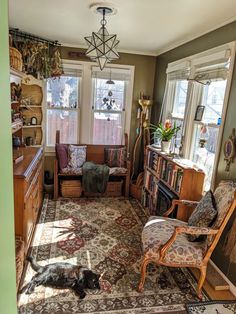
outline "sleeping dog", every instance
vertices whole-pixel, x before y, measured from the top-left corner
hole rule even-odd
[[[23,293],[29,294],[33,292],[36,286],[43,285],[52,287],[57,288],[69,288],[73,290],[82,300],[86,295],[84,289],[100,289],[99,279],[100,275],[96,274],[90,270],[85,267],[81,266],[73,265],[69,263],[62,262],[50,264],[45,266],[41,266],[31,257],[26,258],[30,261],[32,267],[37,273],[32,277],[31,281],[22,288],[20,292]]]

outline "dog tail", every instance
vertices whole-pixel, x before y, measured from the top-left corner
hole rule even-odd
[[[36,261],[33,257],[29,256],[28,255],[27,259],[30,263],[32,268],[33,268],[33,270],[37,272],[41,267]]]

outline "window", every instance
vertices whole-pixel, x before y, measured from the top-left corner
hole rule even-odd
[[[59,78],[51,78],[47,80],[47,125],[46,140],[47,146],[55,146],[55,138],[56,130],[60,130],[61,140],[62,143],[77,143],[78,131],[78,124],[79,120],[78,116],[79,90],[80,78],[75,76],[66,76],[66,75]]]
[[[199,168],[203,169],[206,175],[204,189],[207,190],[211,187],[211,183],[215,168],[216,157],[218,153],[222,125],[224,117],[225,107],[225,93],[230,71],[232,65],[230,57],[233,53],[234,45],[231,43],[206,52],[169,64],[167,71],[167,81],[162,113],[162,120],[169,118],[174,122],[181,127],[175,139],[172,140],[172,152],[178,153],[181,146],[182,157],[192,160]],[[204,109],[202,116],[195,121],[195,117],[196,111],[199,105]]]
[[[96,67],[93,71],[93,103],[92,107],[93,111],[93,127],[92,144],[107,144],[120,145],[122,142],[125,129],[125,114],[126,110],[128,81],[130,79],[130,75],[127,70],[122,70],[118,71],[114,69],[107,72],[100,72]]]
[[[181,145],[181,141],[183,129],[183,122],[185,114],[187,95],[188,86],[188,82],[185,78],[185,80],[178,80],[175,82],[174,91],[173,108],[171,114],[171,122],[177,124],[175,125],[180,127],[180,128],[175,137],[172,141],[172,149],[175,153],[179,153],[179,149]]]
[[[208,85],[202,85],[201,104],[205,107],[203,117],[201,122],[194,122],[194,125],[192,139],[192,143],[190,159],[195,162],[198,166],[202,168],[206,174],[205,183],[205,190],[209,190],[211,185],[211,180],[213,172],[213,168],[215,159],[215,155],[217,151],[218,138],[219,130],[221,123],[223,107],[226,86],[227,80],[221,80],[217,81],[213,81]]]
[[[45,106],[46,147],[49,152],[55,150],[55,140],[56,130],[60,130],[60,140],[62,143],[111,144],[121,144],[124,139],[124,133],[129,133],[130,129],[131,109],[132,102],[134,67],[117,65],[106,68],[102,71],[91,62],[78,62],[68,60],[64,62],[64,70],[65,74],[59,78],[51,78],[46,81],[45,88],[46,99]]]

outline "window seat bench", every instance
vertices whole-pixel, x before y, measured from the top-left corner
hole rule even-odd
[[[54,199],[57,199],[59,195],[60,180],[66,180],[66,178],[81,179],[82,175],[82,168],[60,167],[60,156],[56,153],[56,158],[54,162]],[[128,141],[128,137],[125,133],[125,145],[109,145],[81,144],[74,144],[77,146],[86,146],[86,161],[92,162],[96,164],[105,164],[105,148],[126,148],[127,153]],[[126,155],[125,166],[123,167],[110,167],[109,173],[109,177],[111,180],[120,178],[124,182],[123,187],[123,194],[125,197],[129,197],[130,174],[130,161]],[[60,144],[60,131],[56,130],[56,144]],[[62,144],[67,150],[68,144]]]

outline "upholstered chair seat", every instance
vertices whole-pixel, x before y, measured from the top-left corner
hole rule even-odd
[[[187,223],[179,220],[155,216],[151,216],[145,226],[142,233],[142,237],[143,251],[146,256],[158,260],[160,257],[160,247],[164,245],[171,237],[177,226],[182,227],[187,225]],[[207,249],[207,245],[206,241],[198,242],[190,242],[188,239],[187,234],[181,233],[176,239],[170,247],[165,256],[163,260],[164,263],[172,263],[181,265],[184,264],[192,264],[194,263],[200,265]]]

